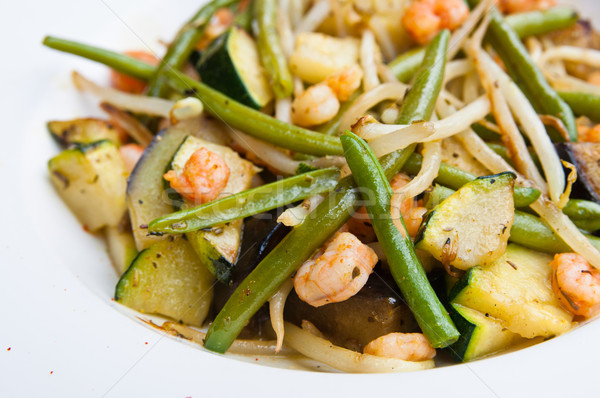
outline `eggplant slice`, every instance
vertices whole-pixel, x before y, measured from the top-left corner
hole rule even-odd
[[[566,161],[576,166],[578,178],[573,186],[571,198],[591,200],[600,204],[600,143],[580,142],[575,143],[560,143],[556,144],[557,150],[561,158]]]

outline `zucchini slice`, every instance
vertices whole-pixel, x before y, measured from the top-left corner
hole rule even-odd
[[[243,220],[236,220],[224,225],[213,227],[210,231],[201,230],[186,234],[189,241],[203,263],[221,282],[228,283],[231,279],[231,272],[238,254],[241,240]],[[250,162],[241,158],[237,153],[228,147],[220,145],[198,138],[189,136],[185,139],[175,154],[171,163],[172,169],[179,173],[183,170],[185,164],[194,152],[204,147],[210,151],[221,156],[231,171],[227,184],[218,199],[249,189],[251,185],[253,177],[259,169]],[[190,205],[182,203],[185,208]]]
[[[121,157],[115,144],[107,140],[97,142],[65,150],[50,160],[48,166],[51,182],[61,197],[82,224],[90,231],[96,231],[105,226],[117,226],[126,211],[125,193],[128,173]]]
[[[47,123],[47,127],[52,136],[65,148],[74,144],[88,144],[102,140],[107,140],[111,141],[117,145],[121,144],[119,129],[108,121],[95,118],[82,118],[66,121],[51,121]]]
[[[450,315],[460,334],[458,341],[446,349],[454,359],[460,362],[466,362],[481,358],[502,351],[523,340],[523,338],[517,334],[512,332],[506,328],[497,320],[485,314],[458,304],[451,304],[448,309]]]
[[[110,226],[105,228],[104,233],[108,251],[112,264],[120,277],[124,273],[138,253],[129,223],[122,223],[118,226],[114,227]]]
[[[159,314],[193,326],[201,326],[208,313],[212,299],[214,277],[202,264],[189,244],[183,237],[162,240],[153,244],[138,255],[116,285],[115,300],[124,305],[143,313]]]
[[[198,62],[197,69],[203,82],[237,101],[256,109],[261,109],[270,102],[273,97],[272,91],[260,62],[257,48],[251,36],[243,29],[239,27],[232,27],[212,42]]]
[[[157,134],[154,139],[146,149],[129,178],[127,188],[127,201],[133,233],[137,249],[141,251],[162,238],[155,236],[148,236],[145,226],[154,219],[171,212],[172,208],[170,204],[164,197],[164,184],[163,175],[173,155],[184,139],[188,134],[188,130],[172,127]]]
[[[551,267],[548,265],[552,259],[551,255],[534,251],[514,244],[509,244],[505,254],[489,266],[474,267],[454,286],[449,296],[451,303],[461,305],[498,319],[502,325],[511,331],[527,338],[532,338],[537,336],[548,337],[564,333],[572,327],[572,315],[562,309],[551,288]]]
[[[465,270],[477,265],[490,264],[504,253],[514,219],[514,204],[513,197],[515,174],[506,172],[490,176],[480,177],[466,184],[432,210],[428,215],[421,226],[415,242],[416,248],[427,251],[444,264],[460,269]]]

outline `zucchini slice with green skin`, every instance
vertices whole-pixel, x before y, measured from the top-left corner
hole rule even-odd
[[[455,360],[459,362],[466,362],[481,358],[504,350],[515,344],[519,343],[523,338],[517,334],[512,332],[506,328],[497,320],[485,314],[458,304],[449,304],[448,309],[450,316],[460,333],[458,341],[446,349]]]
[[[103,140],[107,140],[111,141],[117,145],[121,144],[120,132],[118,128],[108,121],[94,118],[82,118],[66,121],[51,121],[47,123],[47,127],[51,135],[64,147],[68,147],[74,144],[88,144]]]
[[[202,264],[189,244],[181,237],[171,238],[157,242],[140,252],[117,284],[115,294],[115,301],[140,312],[165,316],[192,326],[201,326],[208,313],[212,301],[214,276]]]
[[[105,226],[117,226],[126,211],[125,193],[128,173],[121,157],[115,144],[107,140],[104,140],[90,144],[82,145],[64,151],[50,160],[48,166],[51,182],[57,191],[59,195],[87,230],[96,231]]]
[[[171,212],[172,208],[171,204],[165,199],[163,175],[177,149],[186,136],[191,132],[187,129],[183,129],[176,126],[160,132],[145,150],[141,158],[136,165],[128,180],[127,189],[127,201],[133,234],[137,249],[140,251],[148,247],[153,243],[165,238],[155,236],[149,236],[145,227],[151,220]]]
[[[497,319],[507,329],[526,338],[555,336],[568,331],[572,326],[572,315],[562,308],[551,287],[551,275],[552,269],[549,265],[552,255],[534,251],[514,244],[509,244],[504,255],[488,266],[480,266],[470,269],[453,288],[449,296],[450,302],[470,308]]]
[[[269,103],[274,96],[260,62],[257,48],[251,36],[242,28],[235,26],[230,29],[213,41],[203,54],[196,66],[203,82],[215,89],[243,104],[259,110]]]
[[[243,219],[232,221],[223,225],[214,227],[209,230],[200,230],[187,233],[187,238],[204,265],[223,283],[228,283],[231,279],[231,272],[238,254],[241,240]],[[170,167],[178,173],[182,171],[187,161],[195,151],[203,148],[220,155],[229,168],[230,172],[229,178],[225,187],[218,198],[222,198],[249,189],[251,185],[253,176],[260,170],[250,162],[243,159],[234,151],[228,147],[190,136],[185,139],[173,157]],[[193,204],[179,203],[174,203],[186,207]]]
[[[513,198],[515,174],[508,172],[490,176],[480,177],[466,184],[432,210],[428,215],[421,226],[415,242],[415,247],[427,251],[444,264],[460,269],[465,270],[477,265],[490,264],[504,253],[514,219],[514,203]]]

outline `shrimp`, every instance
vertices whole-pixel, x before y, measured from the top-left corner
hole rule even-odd
[[[146,86],[146,82],[132,77],[114,70],[111,70],[111,85],[115,88],[122,91],[134,94],[141,94],[144,90]],[[159,59],[152,54],[144,51],[130,51],[123,53],[136,59],[144,62],[153,66],[155,66],[159,63]]]
[[[218,8],[209,21],[204,31],[202,38],[196,43],[196,49],[203,50],[217,37],[227,30],[228,27],[231,26],[234,20],[234,13],[228,8]]]
[[[305,262],[299,269],[294,278],[294,287],[298,297],[315,308],[333,302],[341,302],[355,295],[366,283],[369,276],[378,260],[377,256],[371,248],[361,242],[352,234],[347,232],[338,233],[328,242],[327,242],[313,258]]]
[[[365,207],[361,207],[346,224],[349,231],[359,237],[363,242],[367,243],[375,241],[376,237],[372,227],[372,224],[367,211]],[[424,215],[427,209],[418,205],[413,198],[408,198],[401,203],[400,212],[402,216],[410,237],[416,236]],[[390,183],[392,190],[396,191],[408,183],[410,179],[407,175],[400,173],[393,178]],[[399,220],[394,220],[401,231],[404,231]]]
[[[540,10],[544,10],[556,6],[556,0],[501,0],[498,2],[498,6],[502,12],[508,14],[517,13]]]
[[[577,123],[578,141],[583,142],[600,142],[600,123],[594,126],[590,120],[584,117],[577,118]]]
[[[144,152],[144,148],[137,144],[132,143],[121,146],[119,149],[119,152],[123,160],[127,170],[131,173],[135,167]]]
[[[351,96],[360,86],[363,75],[363,70],[356,64],[345,68],[338,72],[331,75],[325,79],[325,84],[330,87],[337,97],[339,101],[347,101]]]
[[[206,203],[216,199],[226,186],[229,178],[230,172],[229,168],[221,156],[203,147],[193,153],[186,163],[181,173],[171,170],[162,177],[169,182],[171,186],[175,190],[186,199],[192,201],[196,204]]]
[[[453,30],[460,26],[469,16],[469,10],[466,4],[463,0],[417,0],[412,2],[405,12],[402,18],[402,23],[404,27],[414,40],[421,44],[426,44],[443,29],[448,29]]]
[[[586,317],[592,317],[600,311],[600,272],[594,268],[581,256],[575,253],[562,253],[556,255],[550,264],[553,268],[552,279],[552,286],[555,294],[564,308],[575,315],[580,315]]]
[[[310,87],[300,95],[295,98],[292,103],[291,114],[293,122],[301,126],[312,126],[324,123],[332,119],[338,112],[340,107],[340,103],[334,91],[326,84],[320,83]]]
[[[396,358],[408,361],[422,361],[431,359],[435,357],[436,351],[430,344],[423,334],[419,333],[390,333],[374,340],[367,344],[364,349],[364,353],[383,357]]]

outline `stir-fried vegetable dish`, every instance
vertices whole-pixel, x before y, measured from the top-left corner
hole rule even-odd
[[[158,315],[151,324],[164,332],[193,341],[211,351],[273,356],[300,355],[345,372],[393,372],[425,369],[451,361],[466,362],[559,336],[600,312],[600,118],[600,35],[572,9],[556,6],[553,0],[387,0],[212,0],[187,21],[160,55],[136,48],[122,53],[50,36],[44,39],[45,46],[104,64],[109,68],[111,87],[102,86],[73,71],[74,87],[97,97],[107,117],[48,122],[47,128],[62,150],[48,162],[49,180],[87,232],[104,236],[112,263],[119,275],[114,301],[141,313]]]

